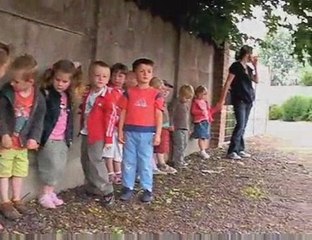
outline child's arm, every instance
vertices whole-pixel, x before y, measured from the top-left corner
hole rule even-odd
[[[193,101],[191,107],[191,115],[197,115],[195,116],[200,115],[201,115],[203,111],[195,101]]]
[[[106,128],[104,143],[105,141],[105,148],[109,148],[112,146],[113,140],[113,136],[116,123],[117,119],[118,119],[117,112],[117,105],[112,102],[111,101],[109,109],[106,110],[109,111],[108,118],[109,119],[105,119],[105,130]]]
[[[160,144],[161,138],[161,134],[163,119],[163,114],[161,110],[160,109],[156,109],[155,115],[156,121],[156,132],[154,138],[154,145],[156,146]]]
[[[119,142],[123,144],[125,143],[124,132],[123,130],[125,121],[126,113],[126,109],[122,109],[120,113],[119,123],[118,128],[118,138]]]

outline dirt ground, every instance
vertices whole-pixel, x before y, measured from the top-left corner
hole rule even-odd
[[[183,233],[204,232],[219,232],[232,231],[244,233],[255,232],[267,232],[312,233],[312,148],[308,144],[295,146],[287,137],[282,137],[280,132],[289,131],[289,126],[278,125],[281,131],[272,123],[273,131],[267,136],[251,137],[246,145],[254,157],[240,162],[235,162],[224,159],[226,148],[215,149],[211,151],[212,158],[208,161],[201,160],[195,153],[187,158],[190,163],[189,168],[173,176],[156,176],[155,183],[155,201],[149,205],[142,204],[137,200],[137,196],[129,203],[124,203],[117,200],[115,206],[110,209],[105,209],[101,204],[101,200],[86,196],[83,187],[79,187],[60,194],[67,204],[55,210],[48,210],[41,208],[34,200],[29,205],[36,210],[34,214],[14,222],[2,220],[8,232],[23,233],[77,232],[155,232],[179,232]],[[304,131],[306,139],[312,144],[311,136],[312,130],[306,127]],[[298,132],[298,126],[293,126],[294,132]],[[117,187],[116,197],[119,197],[119,187]]]

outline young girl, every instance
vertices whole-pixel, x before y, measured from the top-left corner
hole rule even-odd
[[[109,107],[105,110],[110,112],[110,119],[116,123],[113,127],[113,141],[110,147],[104,148],[103,152],[103,156],[106,160],[106,164],[110,181],[116,184],[121,184],[121,172],[122,150],[122,145],[118,141],[117,131],[117,127],[119,115],[117,107],[117,103],[122,95],[123,93],[123,89],[128,71],[128,69],[126,65],[119,63],[115,63],[111,68],[111,78],[109,86],[113,88],[116,92],[111,99],[110,104],[106,105]]]
[[[195,91],[195,97],[193,100],[191,108],[191,113],[193,118],[194,128],[193,135],[192,133],[193,138],[198,139],[198,145],[200,149],[200,155],[205,159],[209,159],[210,157],[206,150],[209,146],[210,132],[210,126],[213,120],[213,115],[217,112],[221,110],[221,103],[219,103],[214,107],[211,108],[207,100],[208,93],[207,88],[203,86],[198,86]]]
[[[56,208],[64,203],[62,199],[58,198],[54,191],[57,184],[63,176],[67,161],[67,154],[73,138],[73,126],[72,93],[75,87],[81,78],[81,72],[75,68],[75,66],[70,60],[60,60],[54,64],[52,68],[47,70],[46,71],[43,76],[42,85],[42,91],[45,97],[47,109],[44,122],[44,129],[41,140],[41,147],[37,154],[38,167],[39,171],[39,176],[43,184],[42,193],[39,198],[39,203],[46,208]]]
[[[0,80],[2,79],[6,72],[10,63],[10,50],[9,46],[4,44],[0,43]],[[4,228],[2,224],[0,224],[0,230],[3,230]]]
[[[184,85],[180,87],[178,99],[173,105],[172,111],[174,131],[173,134],[173,154],[172,156],[175,168],[186,168],[187,164],[184,159],[185,157],[185,152],[189,140],[190,126],[190,106],[191,100],[194,95],[194,88],[190,85]]]

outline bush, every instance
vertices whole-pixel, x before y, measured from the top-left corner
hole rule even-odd
[[[311,104],[311,100],[309,98],[301,96],[294,96],[286,101],[282,106],[283,110],[283,120],[286,121],[300,121],[309,118],[309,109]]]
[[[301,79],[302,84],[306,86],[312,86],[312,70],[306,70],[306,72],[305,70],[302,76]]]
[[[282,107],[281,107],[277,105],[271,105],[269,108],[269,119],[272,120],[277,120],[282,118],[283,114],[283,112]]]

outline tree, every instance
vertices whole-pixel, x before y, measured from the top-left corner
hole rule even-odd
[[[306,53],[310,56],[309,60],[312,61],[312,19],[311,15],[312,9],[312,5],[311,0],[242,0],[238,1],[230,0],[130,0],[137,3],[138,6],[143,9],[148,9],[154,14],[159,15],[166,20],[170,21],[178,27],[181,27],[192,34],[201,38],[206,41],[210,41],[220,46],[226,41],[230,42],[235,48],[242,44],[242,39],[247,35],[242,35],[239,31],[236,25],[239,21],[239,16],[246,18],[253,18],[252,9],[258,5],[265,11],[265,23],[271,32],[276,31],[280,25],[289,28],[292,32],[292,38],[294,45],[294,52],[301,61]],[[297,16],[302,22],[295,28],[289,24],[285,24],[285,20],[275,14],[278,7],[288,14]]]
[[[284,29],[279,29],[276,33],[268,36],[266,38],[261,45],[261,53],[260,51],[261,62],[270,67],[271,72],[272,74],[271,85],[298,85],[300,77],[300,70],[302,66],[297,59],[292,53],[295,47],[291,42],[292,38],[290,33]]]

